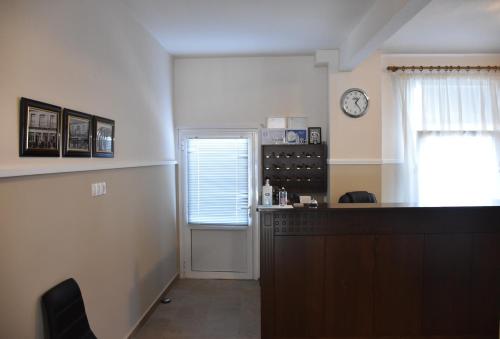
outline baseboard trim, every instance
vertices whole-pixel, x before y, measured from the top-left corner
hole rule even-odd
[[[163,290],[157,297],[140,318],[133,327],[131,331],[123,338],[129,339],[139,331],[144,325],[152,314],[156,309],[160,302],[160,298],[170,290],[174,282],[180,278],[178,272],[167,284]]]
[[[223,279],[236,280],[252,280],[253,278],[252,274],[247,273],[227,272],[213,272],[193,271],[188,272],[184,272],[182,276],[183,278],[192,279],[218,279],[225,280]]]

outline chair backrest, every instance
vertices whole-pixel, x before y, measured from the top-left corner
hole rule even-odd
[[[81,292],[77,283],[72,277],[60,283],[49,290],[42,296],[42,304],[46,318],[46,322],[48,326],[49,339],[75,339],[79,338],[92,339],[96,338],[90,327],[87,317]]]
[[[354,191],[352,192],[348,192],[343,195],[339,198],[339,203],[377,203],[377,200],[374,194],[366,191]]]

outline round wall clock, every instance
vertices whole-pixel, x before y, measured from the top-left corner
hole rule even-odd
[[[369,102],[369,98],[363,90],[356,88],[351,88],[344,92],[341,98],[340,104],[343,112],[348,116],[353,118],[357,118],[361,117],[367,113]]]

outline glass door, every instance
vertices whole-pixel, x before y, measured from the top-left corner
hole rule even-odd
[[[180,130],[181,160],[181,185],[180,190],[181,200],[181,270],[184,277],[205,278],[221,278],[248,279],[253,278],[255,226],[254,228],[256,196],[255,180],[256,172],[256,133],[252,131]]]

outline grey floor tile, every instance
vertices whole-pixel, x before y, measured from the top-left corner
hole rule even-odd
[[[160,304],[144,325],[135,335],[134,339],[222,339],[228,338],[235,339],[260,339],[260,289],[257,281],[233,280],[207,280],[183,279],[177,281],[169,292],[169,296],[173,302],[169,304]]]

